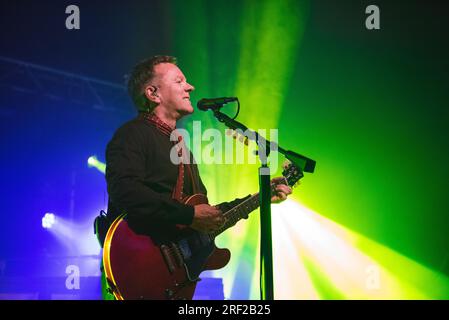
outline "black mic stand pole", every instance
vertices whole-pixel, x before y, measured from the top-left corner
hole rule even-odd
[[[260,294],[262,300],[274,300],[273,270],[272,247],[271,208],[271,188],[270,169],[267,164],[270,151],[271,148],[267,148],[266,143],[260,143],[262,138],[264,137],[258,136],[258,144],[259,148],[258,153],[261,162],[261,166],[259,169],[259,191],[260,213],[261,242],[260,245],[260,272],[261,276],[260,283]]]
[[[215,117],[231,129],[239,129],[243,131],[248,138],[257,142],[259,149],[257,152],[261,162],[261,166],[259,169],[259,190],[261,234],[260,255],[261,281],[260,286],[261,300],[274,300],[273,272],[272,249],[271,214],[271,187],[270,170],[267,163],[268,157],[271,150],[277,150],[285,156],[302,170],[309,172],[313,172],[315,165],[315,161],[300,155],[294,152],[285,150],[274,143],[265,139],[256,132],[250,130],[241,123],[220,112],[221,104],[212,109]]]

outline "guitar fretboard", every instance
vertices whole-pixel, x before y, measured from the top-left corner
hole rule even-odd
[[[219,229],[215,231],[208,233],[202,233],[205,237],[201,240],[208,243],[212,242],[217,236],[234,225],[243,218],[247,218],[249,213],[255,210],[260,206],[260,202],[259,193],[256,193],[244,201],[234,207],[223,214],[226,220],[223,226]],[[284,167],[283,176],[283,181],[278,181],[271,184],[271,193],[273,196],[277,184],[283,183],[291,187],[295,185],[299,179],[303,177],[302,171],[296,166],[291,163]]]
[[[209,233],[210,239],[213,239],[220,234],[234,225],[243,218],[247,218],[249,213],[257,209],[260,205],[259,197],[259,193],[256,193],[249,198],[239,204],[223,214],[225,216],[226,220],[225,224],[219,229],[213,232]],[[271,185],[271,190],[273,194],[276,185]]]

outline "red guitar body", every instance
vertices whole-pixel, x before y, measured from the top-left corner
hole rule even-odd
[[[125,219],[126,215],[122,215],[115,220],[109,229],[105,241],[103,255],[103,262],[108,283],[116,299],[192,299],[200,273],[205,270],[215,270],[223,267],[230,261],[230,251],[226,249],[219,249],[215,246],[214,239],[207,235],[186,227],[179,227],[179,237],[167,243],[159,244],[150,236],[135,233],[128,225]],[[208,202],[204,195],[197,194],[186,199],[185,203],[192,206]]]

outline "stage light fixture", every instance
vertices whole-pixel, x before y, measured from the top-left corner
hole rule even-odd
[[[45,214],[42,219],[42,227],[46,229],[50,229],[56,222],[55,215],[52,213],[45,213]]]

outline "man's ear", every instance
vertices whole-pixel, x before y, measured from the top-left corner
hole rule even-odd
[[[160,102],[160,98],[157,92],[157,87],[153,86],[154,85],[150,85],[145,88],[145,94],[147,98],[148,99],[153,102],[157,104],[161,103]]]

